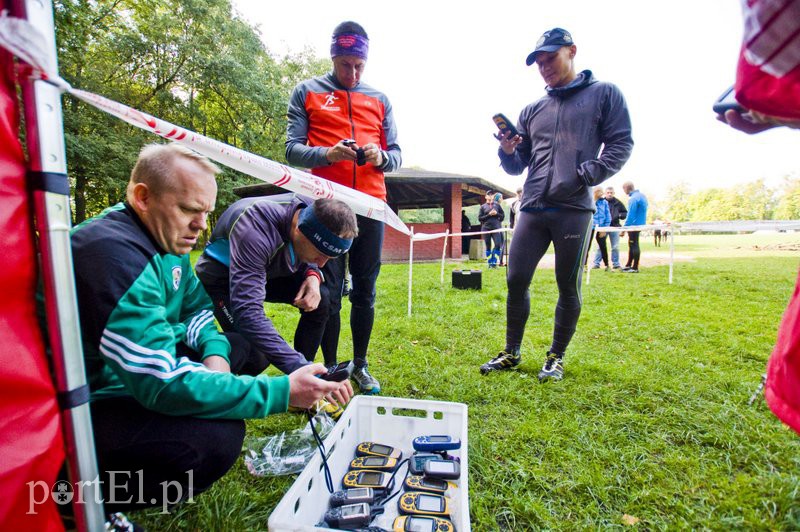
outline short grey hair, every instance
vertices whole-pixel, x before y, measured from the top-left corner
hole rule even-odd
[[[190,160],[195,162],[212,175],[216,175],[221,172],[220,168],[204,156],[180,144],[172,142],[167,144],[150,144],[143,147],[131,174],[127,189],[127,196],[130,201],[134,186],[139,183],[143,183],[155,194],[171,187],[174,176],[173,168],[176,160],[181,158]]]

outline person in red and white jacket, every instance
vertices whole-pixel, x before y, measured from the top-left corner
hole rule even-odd
[[[369,39],[363,27],[353,21],[340,23],[334,30],[330,47],[333,71],[323,76],[301,82],[294,89],[289,102],[286,148],[286,159],[290,164],[311,169],[313,174],[360,191],[386,201],[384,174],[401,167],[401,153],[391,104],[384,94],[360,81],[368,58]],[[351,326],[353,341],[355,371],[353,377],[363,393],[380,393],[380,383],[367,371],[367,355],[374,319],[374,306],[384,230],[382,222],[358,215],[358,234],[349,253],[349,270],[352,277],[351,304]],[[339,314],[345,267],[344,258],[328,262],[323,271],[331,296],[330,315],[322,342],[322,348],[326,362],[335,361],[340,327]]]
[[[796,38],[800,30],[800,0],[742,0],[744,23],[744,35],[737,72],[735,87],[736,98],[743,110],[730,109],[716,118],[745,133],[752,134],[780,126],[800,128],[800,39]],[[775,347],[768,361],[765,386],[765,398],[770,408],[778,418],[800,434],[800,273],[794,291],[781,322]]]

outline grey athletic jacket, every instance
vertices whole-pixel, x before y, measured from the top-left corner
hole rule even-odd
[[[519,175],[527,166],[528,174],[524,185],[520,209],[525,210],[556,207],[591,211],[595,210],[591,189],[617,173],[629,158],[633,147],[630,118],[625,100],[620,90],[611,83],[597,81],[589,70],[585,70],[568,86],[547,90],[548,94],[525,108],[520,114],[517,127],[525,138],[512,155],[507,155],[500,148],[499,153],[502,167],[508,174]]]

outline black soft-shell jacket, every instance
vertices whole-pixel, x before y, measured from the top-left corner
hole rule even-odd
[[[528,174],[523,189],[521,210],[556,207],[590,211],[595,210],[591,189],[617,173],[629,158],[633,147],[630,118],[625,100],[620,90],[611,83],[597,81],[589,70],[585,70],[568,86],[547,90],[547,95],[522,110],[517,127],[525,137],[512,156],[499,150],[501,165],[510,175],[519,175],[527,166]]]

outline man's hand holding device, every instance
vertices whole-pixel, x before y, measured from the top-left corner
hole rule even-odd
[[[516,148],[522,141],[522,136],[505,115],[499,113],[493,116],[493,120],[500,131],[495,136],[500,142],[501,148],[503,152],[509,155],[513,154]]]

